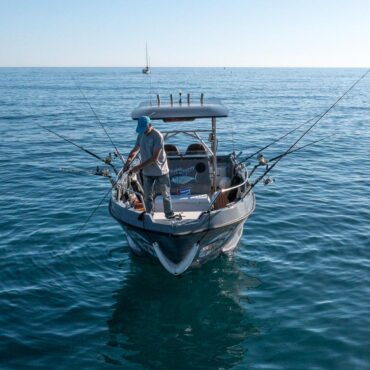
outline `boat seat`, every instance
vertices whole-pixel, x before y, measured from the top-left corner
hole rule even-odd
[[[193,143],[189,145],[186,151],[186,155],[195,155],[199,154],[204,155],[207,153],[206,150],[206,149],[202,143]]]
[[[165,144],[164,147],[165,151],[168,156],[173,156],[180,155],[180,153],[176,145],[172,144]]]
[[[207,211],[210,205],[210,197],[206,194],[198,194],[194,195],[171,195],[172,205],[173,211],[177,213],[186,212],[202,212]],[[154,203],[154,207],[155,213],[159,212],[163,212],[163,198],[160,194],[155,199]]]

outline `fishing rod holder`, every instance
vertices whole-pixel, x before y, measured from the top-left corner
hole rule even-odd
[[[233,190],[237,190],[241,192],[241,197],[243,198],[247,189],[243,190],[242,191],[242,187],[245,187],[249,185],[249,175],[247,171],[245,173],[245,180],[241,183],[231,187],[222,189],[218,188],[212,195],[210,204],[207,210],[201,213],[198,219],[204,214],[205,214],[211,211],[215,204],[218,198],[224,193],[229,192]]]

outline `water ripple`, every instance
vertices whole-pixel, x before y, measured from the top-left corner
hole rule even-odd
[[[1,308],[0,361],[4,369],[25,368],[25,364],[38,369],[60,368],[199,369],[301,369],[366,369],[370,360],[368,339],[370,292],[368,285],[370,218],[370,136],[368,115],[370,111],[370,79],[364,80],[314,129],[305,143],[336,133],[334,137],[285,158],[273,172],[274,186],[256,188],[257,208],[246,224],[239,248],[233,256],[225,256],[179,278],[172,278],[155,262],[131,256],[123,231],[110,216],[105,203],[80,234],[75,235],[109,187],[109,183],[101,179],[62,172],[61,167],[95,169],[95,161],[67,143],[41,130],[36,123],[49,127],[104,156],[113,149],[71,79],[71,74],[78,80],[92,105],[123,153],[130,151],[135,135],[130,113],[140,100],[148,100],[149,80],[135,69],[7,69],[0,69],[0,193]],[[197,99],[200,92],[223,99],[230,109],[230,116],[219,123],[219,147],[224,153],[243,150],[246,155],[324,111],[363,71],[354,69],[158,69],[153,70],[152,85],[164,97],[181,89]],[[288,148],[293,139],[288,138],[264,152],[268,159]]]

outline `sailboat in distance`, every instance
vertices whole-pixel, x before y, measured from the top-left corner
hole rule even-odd
[[[150,74],[151,71],[150,70],[148,56],[147,42],[146,44],[146,67],[142,69],[142,73],[146,74]]]

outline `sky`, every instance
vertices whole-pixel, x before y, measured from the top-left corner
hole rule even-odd
[[[370,0],[152,0],[0,0],[0,67],[137,67],[145,65],[145,45],[147,41],[151,67],[370,67]]]

